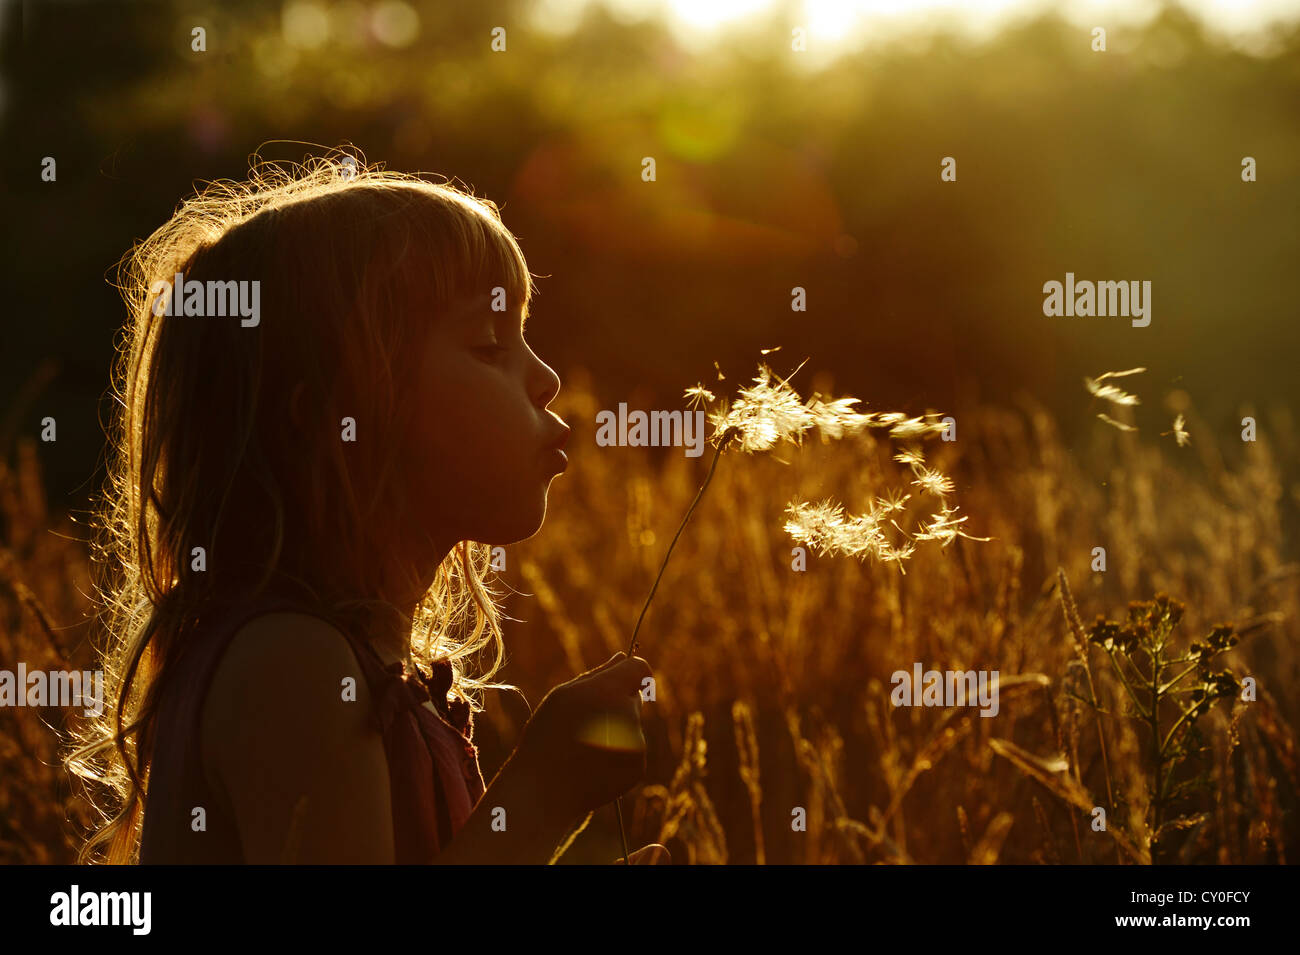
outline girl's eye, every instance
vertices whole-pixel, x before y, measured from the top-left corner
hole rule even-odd
[[[473,347],[472,351],[485,357],[490,359],[494,359],[504,352],[508,351],[508,347],[495,343],[483,345]]]

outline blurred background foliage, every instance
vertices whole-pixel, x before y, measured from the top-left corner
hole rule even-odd
[[[6,313],[0,367],[0,448],[56,416],[60,440],[42,455],[55,500],[84,494],[96,463],[114,335],[126,315],[107,279],[130,243],[158,227],[197,181],[245,176],[251,153],[289,161],[345,143],[391,168],[450,176],[501,204],[542,285],[530,330],[533,347],[562,375],[584,367],[603,406],[680,407],[682,388],[711,377],[716,359],[732,381],[750,376],[759,349],[780,345],[778,371],[802,360],[872,406],[949,413],[1030,393],[1063,419],[1067,438],[1096,426],[1080,376],[1145,364],[1139,424],[1169,428],[1168,394],[1232,437],[1242,414],[1285,410],[1297,394],[1295,265],[1300,259],[1300,27],[1278,25],[1263,57],[1226,43],[1184,8],[1167,6],[1145,25],[1111,26],[1106,53],[1093,52],[1088,28],[1039,12],[978,41],[936,19],[927,29],[823,59],[790,52],[799,4],[779,4],[691,45],[660,19],[631,20],[595,3],[576,9],[562,31],[546,18],[557,3],[332,2],[72,3],[55,0],[8,5],[3,36]],[[1070,271],[1079,279],[1151,280],[1152,324],[1139,330],[1122,319],[1044,317],[1042,284]],[[1239,163],[1247,154],[1259,160],[1258,183],[1242,183]],[[941,157],[957,158],[958,182],[940,182]],[[40,181],[41,157],[58,159],[57,183]],[[808,289],[807,313],[790,311],[791,287]],[[658,181],[641,181],[641,157],[656,157]],[[506,26],[507,52],[490,50],[492,27]],[[207,30],[207,52],[191,51],[192,27]]]
[[[0,362],[0,661],[88,662],[84,622],[93,610],[77,513],[100,484],[111,358],[126,314],[110,282],[118,257],[161,224],[198,181],[245,178],[250,156],[292,161],[349,143],[388,168],[447,176],[500,204],[542,284],[529,327],[530,344],[568,383],[554,406],[574,427],[574,468],[554,488],[547,531],[511,551],[510,670],[530,698],[622,647],[670,536],[699,482],[701,462],[651,448],[595,453],[597,409],[682,407],[682,389],[701,380],[723,395],[750,377],[762,348],[780,373],[811,357],[795,385],[862,397],[869,408],[956,415],[960,440],[938,450],[979,533],[996,539],[920,557],[905,578],[846,560],[816,561],[792,583],[779,509],[788,498],[871,493],[891,466],[888,447],[841,443],[788,467],[775,460],[726,463],[667,574],[645,638],[668,691],[649,719],[650,783],[626,803],[632,839],[669,841],[676,861],[1115,861],[1119,850],[1104,840],[1082,840],[1065,792],[1109,792],[1110,773],[1066,688],[1074,656],[1052,581],[1063,566],[1087,618],[1163,588],[1190,601],[1189,631],[1229,616],[1257,630],[1239,653],[1261,679],[1261,706],[1217,720],[1206,805],[1218,814],[1176,847],[1182,861],[1290,861],[1297,851],[1296,704],[1300,455],[1295,429],[1300,122],[1300,30],[1293,19],[1247,50],[1171,4],[1144,23],[1109,21],[1104,54],[1077,18],[1035,11],[977,39],[939,18],[910,33],[869,32],[834,56],[790,51],[801,5],[784,1],[704,35],[593,3],[389,0],[0,3],[4,309]],[[0,861],[68,861],[88,807],[69,793],[49,730],[64,714],[15,708],[0,727]],[[993,748],[991,721],[914,710],[890,716],[882,689],[895,667],[920,660],[1020,675],[996,732],[1022,749]],[[1079,279],[1152,281],[1152,321],[1044,317],[1042,284],[1070,271]],[[1099,423],[1081,377],[1140,365],[1136,436]],[[1142,839],[1141,739],[1114,718],[1105,727],[1130,829]],[[500,765],[528,714],[517,696],[503,692],[478,727],[485,774]],[[606,810],[570,857],[607,862],[619,840]],[[1041,790],[1033,759],[1064,751],[1069,769]],[[790,836],[788,806],[810,807],[809,838]],[[1090,548],[1109,543],[1115,572],[1091,573]],[[1162,435],[1186,411],[1192,448]],[[1260,416],[1259,443],[1239,440],[1243,414]],[[58,442],[36,442],[43,416],[58,420]],[[807,289],[808,312],[790,311],[791,287]],[[958,181],[940,182],[942,157],[957,158]],[[1257,158],[1258,182],[1241,182],[1242,157]],[[507,51],[491,52],[491,28],[507,27]],[[44,156],[57,159],[57,182],[40,181]],[[657,182],[641,181],[644,156],[656,157]],[[206,29],[206,53],[190,50],[194,27]],[[698,16],[723,3],[678,4]]]

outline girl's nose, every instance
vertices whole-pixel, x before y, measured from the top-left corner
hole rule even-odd
[[[560,388],[561,381],[557,373],[538,357],[537,361],[536,382],[534,390],[534,399],[538,406],[544,409],[556,396]]]

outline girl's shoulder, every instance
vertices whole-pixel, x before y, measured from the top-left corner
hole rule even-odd
[[[368,677],[344,632],[320,616],[282,609],[260,614],[244,623],[233,634],[212,679],[200,721],[202,761],[208,787],[218,791],[237,819],[246,861],[273,862],[282,857],[284,846],[295,841],[306,859],[363,862],[389,862],[393,854],[388,758],[382,737],[370,732],[372,701]],[[286,840],[285,829],[298,835]]]
[[[181,654],[167,664],[159,690],[148,779],[148,794],[140,861],[229,863],[242,860],[227,777],[221,770],[249,757],[296,759],[308,756],[301,748],[321,739],[360,739],[373,749],[370,739],[351,731],[365,720],[372,706],[364,670],[348,633],[302,601],[267,594],[215,604],[203,610],[183,641]],[[192,815],[199,806],[204,810],[206,836],[200,838],[191,832]],[[382,767],[382,749],[365,757]],[[339,705],[350,697],[357,705]]]
[[[200,627],[193,665],[198,682],[199,711],[205,754],[206,740],[251,710],[268,718],[275,717],[277,708],[300,706],[318,696],[304,690],[328,685],[334,691],[350,677],[353,683],[345,685],[363,705],[368,704],[363,653],[345,627],[326,612],[291,598],[273,596],[232,606]],[[334,700],[341,699],[340,693],[331,693]]]
[[[345,676],[359,676],[362,665],[356,642],[338,622],[328,617],[297,606],[276,604],[266,606],[225,628],[226,634],[213,670],[212,689],[240,690],[261,682],[284,691],[296,684],[332,676],[336,687]]]
[[[309,603],[260,599],[227,604],[201,621],[185,659],[171,673],[158,717],[158,728],[142,861],[245,862],[237,814],[251,815],[253,827],[289,811],[282,797],[305,791],[325,792],[375,818],[392,799],[392,835],[398,861],[429,859],[462,825],[485,788],[472,739],[472,721],[445,702],[452,667],[443,660],[429,676],[409,672],[404,664],[384,664],[362,630]],[[199,840],[189,833],[193,806],[208,806],[207,836]],[[280,823],[265,822],[276,833]]]
[[[305,720],[320,725],[356,723],[352,711],[370,712],[369,680],[362,662],[363,656],[346,631],[327,618],[302,609],[278,605],[264,609],[229,628],[219,658],[214,663],[202,706],[201,737],[205,758],[219,751],[221,742],[243,735],[232,731],[235,727],[260,724],[270,726],[294,725]]]

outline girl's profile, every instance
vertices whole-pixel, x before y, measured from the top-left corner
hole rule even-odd
[[[549,484],[565,469],[568,426],[548,409],[561,381],[524,338],[535,287],[518,243],[491,202],[460,188],[329,156],[293,168],[259,163],[246,183],[209,183],[121,261],[119,284],[130,314],[115,370],[110,479],[99,526],[105,566],[107,704],[68,761],[73,772],[100,785],[102,822],[82,850],[82,860],[155,863],[545,863],[587,814],[634,786],[646,769],[638,692],[650,666],[624,653],[556,688],[536,707],[513,752],[489,783],[479,765],[473,722],[506,657],[501,617],[488,577],[491,547],[527,539],[544,525]],[[631,861],[662,861],[666,851],[651,845]],[[592,746],[593,727],[622,746]]]

